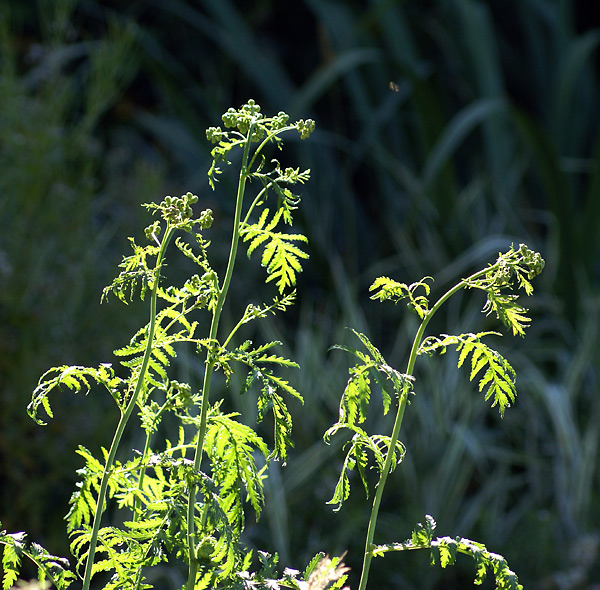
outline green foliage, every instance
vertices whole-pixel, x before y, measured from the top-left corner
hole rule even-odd
[[[487,297],[487,302],[483,310],[489,314],[494,312],[499,320],[505,325],[511,329],[514,335],[524,336],[526,327],[530,320],[526,315],[527,310],[517,303],[518,295],[512,294],[504,294],[503,290],[510,289],[514,287],[524,290],[527,295],[531,295],[534,291],[530,281],[543,270],[545,263],[540,254],[531,250],[522,243],[517,251],[511,246],[510,250],[504,254],[500,254],[496,262],[487,269],[484,276],[472,279],[467,287],[485,290]]]
[[[265,0],[246,11],[231,0],[165,3],[135,10],[129,4],[59,1],[44,6],[44,37],[37,33],[33,2],[8,2],[3,21],[11,28],[17,76],[24,79],[27,99],[7,84],[1,112],[19,111],[3,118],[2,215],[1,276],[5,298],[2,313],[2,470],[6,525],[11,530],[43,531],[48,543],[59,550],[62,513],[56,511],[74,468],[63,450],[84,437],[96,449],[112,418],[107,395],[63,399],[45,439],[25,434],[24,396],[48,365],[66,362],[96,366],[115,342],[123,344],[143,322],[118,304],[102,307],[102,320],[89,311],[112,269],[121,228],[142,226],[128,214],[138,195],[162,194],[150,178],[168,161],[170,178],[195,188],[204,169],[203,129],[217,119],[230,97],[251,92],[270,111],[287,104],[292,115],[309,113],[328,129],[307,146],[298,143],[303,163],[318,180],[302,207],[311,244],[310,285],[325,286],[299,294],[299,332],[279,321],[255,328],[287,343],[304,370],[292,380],[307,402],[294,412],[295,460],[270,482],[280,495],[252,533],[260,537],[270,534],[271,516],[303,517],[273,537],[274,549],[300,560],[297,538],[307,538],[307,553],[353,541],[362,525],[349,504],[343,526],[329,526],[313,508],[312,492],[326,496],[314,483],[314,474],[332,478],[334,446],[318,452],[310,445],[329,425],[345,381],[342,355],[324,355],[329,343],[342,341],[342,327],[349,324],[372,336],[391,361],[405,353],[405,330],[389,330],[390,318],[401,310],[369,308],[367,332],[361,306],[367,280],[382,273],[405,280],[432,273],[438,287],[463,276],[474,260],[490,258],[518,235],[546,252],[549,264],[541,295],[529,306],[545,319],[534,322],[524,342],[499,342],[519,374],[519,402],[508,430],[481,416],[488,409],[453,370],[456,363],[450,355],[421,366],[419,389],[433,394],[414,398],[405,435],[418,473],[399,469],[394,482],[413,493],[404,495],[403,514],[422,515],[423,503],[452,529],[509,552],[522,579],[553,584],[572,566],[591,583],[599,572],[584,569],[581,547],[597,533],[598,497],[598,270],[598,88],[595,64],[599,36],[576,3],[487,3],[477,0],[410,2],[279,3]],[[86,84],[87,57],[81,54],[119,37],[102,27],[115,10],[114,24],[135,21],[137,44],[123,55],[140,63],[138,81],[104,115],[87,151],[71,139]],[[473,332],[490,329],[473,298],[457,317],[458,298],[435,330],[457,333],[456,320]],[[440,573],[388,568],[387,562],[376,570],[397,585],[432,587]],[[201,376],[204,362],[181,354],[171,364],[172,374]],[[52,190],[48,175],[66,181],[69,191],[55,190],[32,215],[19,215],[23,205]],[[51,108],[72,80],[72,108],[63,109],[67,124]],[[88,192],[93,191],[91,224],[77,230]],[[68,231],[54,229],[53,211],[68,207]],[[76,14],[51,27],[51,14],[71,4]],[[153,174],[135,175],[135,163],[150,153]],[[63,146],[71,143],[78,156],[103,165],[72,164]],[[54,58],[64,56],[61,80],[47,76]],[[255,400],[233,396],[233,408],[242,411]],[[227,214],[226,199],[211,202],[218,218]],[[297,60],[297,30],[302,32],[303,59]],[[99,420],[72,419],[82,408]],[[106,60],[117,70],[127,63],[122,58]],[[67,41],[47,43],[63,30]],[[213,255],[224,241],[214,239]],[[384,523],[393,532],[395,519]]]
[[[396,543],[374,546],[372,552],[374,556],[381,556],[390,551],[400,551],[420,549],[430,549],[432,565],[438,564],[443,568],[455,564],[457,554],[459,553],[469,556],[476,562],[476,576],[473,584],[478,585],[482,584],[488,572],[493,574],[497,590],[522,590],[523,586],[519,584],[516,574],[510,570],[504,558],[500,555],[489,552],[483,544],[459,537],[454,538],[446,537],[432,537],[437,524],[431,516],[426,515],[425,524],[418,523],[412,534],[410,539],[402,543]]]
[[[388,475],[404,456],[404,448],[399,441],[400,429],[413,387],[415,363],[418,355],[431,355],[436,351],[444,354],[448,346],[454,345],[459,353],[458,368],[471,356],[471,381],[485,369],[479,381],[479,392],[485,390],[485,400],[493,396],[492,406],[498,405],[501,416],[516,398],[515,371],[505,358],[481,341],[482,336],[499,333],[489,332],[424,337],[425,330],[435,313],[454,295],[463,289],[478,289],[486,292],[487,300],[483,312],[495,311],[498,319],[516,334],[524,336],[524,328],[529,322],[525,309],[516,303],[518,297],[512,290],[523,289],[528,296],[534,292],[530,280],[542,271],[545,262],[540,255],[522,244],[517,251],[512,246],[505,254],[500,254],[496,262],[460,281],[431,305],[429,300],[430,290],[427,277],[409,286],[384,276],[376,279],[369,290],[375,292],[371,298],[395,303],[408,298],[408,307],[418,315],[420,323],[413,341],[405,374],[390,367],[376,347],[362,334],[354,332],[366,349],[368,354],[348,347],[337,346],[359,358],[360,362],[350,369],[350,376],[340,404],[339,419],[325,434],[325,441],[342,428],[350,429],[354,438],[345,445],[348,449],[331,502],[339,510],[350,494],[349,474],[355,467],[368,494],[368,487],[365,472],[367,464],[366,450],[373,452],[378,475],[375,496],[369,522],[359,590],[366,590],[372,557],[383,552],[382,548],[372,549],[382,495]],[[410,547],[437,547],[442,568],[452,564],[457,551],[471,553],[479,565],[476,583],[480,584],[488,567],[494,572],[498,588],[519,589],[516,578],[503,559],[488,553],[483,546],[461,539],[457,541],[445,538],[432,541],[433,520],[429,517],[426,527],[421,526],[413,535]],[[397,412],[391,436],[369,435],[359,426],[367,420],[372,384],[370,375],[375,376],[383,397],[384,415],[389,409],[393,398],[397,403]],[[425,295],[414,295],[418,288],[424,289]],[[408,548],[400,543],[399,548]]]
[[[427,354],[431,355],[436,351],[444,354],[448,346],[455,345],[456,350],[460,352],[458,359],[458,369],[462,366],[466,359],[471,355],[471,371],[469,377],[471,381],[485,368],[485,372],[479,382],[479,392],[486,388],[485,401],[493,396],[492,407],[498,405],[502,417],[505,410],[516,400],[516,389],[515,385],[516,373],[507,360],[480,340],[481,337],[493,334],[501,335],[495,332],[485,332],[477,334],[463,334],[456,336],[443,335],[439,337],[430,337],[423,341],[418,350],[418,354]]]
[[[272,342],[250,350],[251,342],[247,341],[231,353],[232,359],[242,363],[248,367],[248,374],[242,392],[247,392],[255,383],[259,383],[261,387],[258,399],[258,422],[262,421],[268,412],[272,412],[274,424],[274,447],[269,457],[286,461],[288,448],[294,445],[291,438],[292,419],[282,396],[279,392],[287,394],[302,402],[302,395],[286,381],[273,373],[269,366],[276,365],[287,367],[299,367],[296,363],[272,354],[266,354],[273,346],[280,345],[280,342]],[[219,363],[223,364],[222,357],[219,357]]]
[[[428,298],[431,288],[427,281],[431,281],[432,277],[425,277],[421,281],[408,285],[396,281],[388,277],[378,277],[370,287],[370,291],[378,291],[371,296],[371,299],[382,301],[390,300],[396,304],[405,298],[409,299],[408,306],[417,313],[422,320],[427,314],[429,302]],[[415,296],[415,291],[420,288],[424,289],[425,294]]]
[[[222,116],[227,132],[218,127],[212,127],[207,130],[207,138],[218,145],[212,150],[213,165],[209,171],[210,184],[213,188],[222,171],[216,164],[220,162],[230,164],[227,158],[230,151],[245,144],[246,156],[249,145],[245,138],[249,136],[249,141],[260,144],[255,152],[246,162],[240,173],[240,179],[258,179],[263,187],[245,213],[244,221],[239,231],[248,244],[248,257],[259,245],[264,247],[261,263],[267,269],[268,281],[275,280],[280,294],[288,287],[293,287],[296,281],[296,273],[301,271],[301,260],[309,256],[293,242],[306,242],[308,238],[299,234],[290,234],[274,231],[281,221],[288,225],[292,225],[292,214],[300,200],[299,196],[293,194],[287,186],[305,182],[309,178],[310,172],[289,167],[282,171],[279,161],[272,159],[273,169],[264,173],[265,157],[260,152],[270,142],[281,148],[280,133],[295,129],[304,140],[314,131],[315,125],[313,120],[300,120],[293,124],[288,124],[289,116],[281,112],[276,117],[265,117],[260,111],[260,106],[251,100],[238,110],[231,108]],[[265,205],[271,191],[277,198],[277,209],[268,222],[270,211],[266,206],[255,223],[249,221],[254,209]]]
[[[28,412],[31,418],[39,425],[47,425],[38,415],[40,405],[50,418],[54,418],[48,397],[53,389],[65,386],[74,393],[83,391],[87,394],[91,387],[90,380],[105,386],[114,398],[123,384],[122,380],[116,376],[110,364],[101,364],[98,369],[78,366],[62,366],[49,369],[40,379],[32,395],[32,399],[28,407]]]
[[[292,242],[297,241],[308,241],[305,236],[297,234],[286,234],[272,231],[278,224],[285,210],[280,209],[266,226],[265,224],[269,214],[269,210],[265,209],[256,224],[244,229],[242,233],[245,241],[249,241],[248,256],[259,246],[265,242],[268,242],[264,249],[261,261],[262,266],[266,268],[269,276],[266,281],[277,280],[277,286],[281,294],[289,286],[295,284],[296,272],[301,271],[300,259],[305,259],[309,256]]]
[[[51,419],[50,393],[60,389],[87,393],[97,384],[108,390],[120,413],[112,444],[98,457],[81,445],[78,452],[86,464],[78,472],[80,480],[71,498],[66,524],[84,590],[101,574],[109,574],[104,588],[153,588],[144,574],[161,563],[176,560],[188,566],[187,588],[222,587],[241,581],[240,572],[251,568],[251,554],[241,540],[248,505],[258,520],[263,506],[265,470],[272,459],[285,460],[291,443],[292,419],[284,397],[290,396],[302,402],[301,394],[274,370],[279,367],[294,368],[297,364],[272,352],[278,341],[254,346],[249,340],[233,346],[238,331],[249,322],[287,309],[295,300],[293,288],[305,254],[292,243],[306,240],[305,236],[274,231],[279,222],[292,225],[292,213],[301,199],[284,186],[306,181],[310,174],[290,167],[283,171],[275,160],[272,173],[265,173],[262,151],[270,142],[282,147],[281,133],[295,129],[303,139],[315,128],[311,120],[288,124],[287,114],[266,119],[252,100],[237,111],[231,108],[222,118],[230,132],[208,130],[208,136],[218,143],[208,178],[213,187],[217,166],[235,147],[243,150],[229,261],[221,280],[209,261],[209,242],[204,236],[214,222],[210,208],[195,216],[198,197],[189,192],[145,207],[159,218],[145,229],[146,246],[129,239],[134,254],[124,257],[119,275],[103,290],[103,301],[112,293],[123,303],[149,299],[149,321],[113,354],[121,360],[118,371],[106,362],[96,368],[63,365],[45,372],[34,391],[28,412],[38,424],[45,424],[39,415],[42,410]],[[249,241],[249,255],[260,245],[264,246],[263,265],[267,267],[267,282],[277,278],[277,294],[269,304],[249,304],[232,330],[221,336],[220,321],[234,269],[239,237]],[[249,393],[258,384],[258,421],[273,414],[274,432],[273,449],[248,425],[241,422],[239,413],[222,413],[220,402],[209,404],[212,371],[221,370],[228,382],[234,372],[233,363],[244,366],[248,374],[243,391]],[[3,534],[6,588],[15,581],[24,554],[35,561],[43,577],[53,575],[52,582],[62,588],[76,575],[56,568],[66,564],[33,545],[27,550],[23,537]],[[188,345],[207,359],[202,391],[169,378],[170,366],[180,347]],[[178,251],[199,270],[179,287],[165,284],[166,251],[174,235]],[[139,414],[144,446],[123,464],[116,456],[123,433],[134,412]],[[168,413],[180,422],[176,442],[159,438],[159,425]],[[100,524],[110,502],[130,515],[117,524]],[[248,206],[244,203],[246,181],[256,175],[262,188]],[[251,221],[254,211],[266,203],[269,194],[276,195],[273,218],[265,225],[270,209],[264,208],[256,224]],[[209,317],[210,329],[204,337],[197,336],[202,314]]]
[[[196,217],[193,208],[199,198],[191,193],[145,206],[160,217],[144,230],[149,244],[140,246],[130,238],[133,255],[123,258],[120,273],[103,292],[103,300],[112,292],[122,303],[149,298],[149,320],[125,346],[114,351],[125,377],[119,377],[109,363],[96,368],[63,365],[45,372],[34,391],[28,413],[41,425],[40,408],[52,419],[49,393],[64,386],[75,393],[88,392],[94,383],[108,390],[120,413],[110,448],[101,448],[101,459],[81,445],[77,453],[85,460],[67,518],[71,554],[76,558],[75,574],[61,567],[67,564],[34,544],[27,550],[22,536],[3,534],[6,588],[16,580],[24,554],[37,564],[42,582],[46,576],[60,589],[80,576],[83,590],[102,577],[105,590],[154,588],[149,573],[163,563],[178,564],[187,574],[186,590],[205,588],[252,588],[341,589],[349,571],[338,558],[313,558],[301,581],[296,570],[285,569],[282,579],[275,575],[276,556],[257,552],[260,568],[254,572],[253,554],[242,541],[249,507],[259,519],[265,502],[264,480],[271,459],[286,460],[292,443],[292,419],[285,397],[303,401],[300,393],[273,369],[298,367],[296,363],[272,352],[278,340],[256,346],[248,339],[235,346],[239,331],[249,322],[286,309],[294,302],[296,275],[307,256],[294,242],[306,242],[306,236],[275,231],[281,221],[289,226],[300,198],[283,185],[306,181],[309,173],[288,167],[283,173],[276,159],[271,173],[264,173],[265,158],[261,151],[271,143],[282,149],[281,133],[295,129],[303,140],[314,130],[314,122],[301,120],[289,126],[287,115],[265,118],[254,100],[237,109],[229,109],[222,117],[227,131],[210,127],[206,136],[216,144],[208,179],[212,187],[221,172],[216,163],[225,161],[234,148],[242,151],[229,257],[224,273],[217,272],[209,262],[209,242],[204,235],[214,221],[209,208]],[[402,461],[405,451],[398,434],[413,389],[415,361],[419,354],[444,353],[451,344],[459,351],[458,367],[471,357],[471,381],[483,371],[478,386],[502,413],[515,399],[515,372],[505,359],[480,340],[491,332],[422,338],[432,317],[448,299],[462,289],[480,289],[488,295],[484,313],[494,311],[499,320],[521,336],[529,320],[513,291],[521,288],[529,295],[534,291],[530,282],[545,266],[541,256],[522,245],[501,255],[495,263],[459,282],[431,305],[429,277],[409,286],[383,276],[372,283],[373,299],[399,301],[405,299],[420,320],[405,373],[392,368],[365,334],[352,330],[364,349],[336,346],[357,358],[342,395],[337,422],[324,434],[327,443],[338,431],[348,431],[352,437],[345,445],[346,457],[330,503],[338,511],[350,496],[350,474],[356,469],[368,497],[370,489],[367,473],[371,453],[378,478],[368,529],[359,590],[365,590],[372,558],[389,550],[430,548],[443,568],[454,563],[457,552],[470,554],[477,562],[477,584],[490,569],[500,590],[521,588],[503,558],[488,552],[484,546],[464,539],[433,538],[434,520],[416,529],[409,543],[373,545],[379,508],[388,474]],[[249,243],[247,256],[263,245],[262,265],[267,269],[266,283],[276,279],[277,294],[269,304],[248,304],[234,327],[224,334],[220,320],[233,277],[240,238]],[[236,412],[222,413],[222,398],[211,404],[213,373],[221,370],[227,384],[238,370],[233,363],[243,366],[247,376],[241,392],[247,396],[257,383],[257,421],[272,413],[274,430],[272,447]],[[205,358],[202,390],[194,394],[190,385],[169,379],[170,365],[179,348],[187,345]],[[201,270],[180,287],[164,286],[167,248],[176,234],[175,243],[179,252]],[[370,434],[365,430],[375,384],[379,387],[384,416],[395,406],[397,411],[392,434]],[[123,434],[134,412],[139,414],[143,448],[121,463],[119,449]],[[161,422],[168,413],[178,423],[176,443],[162,435]],[[245,202],[247,180],[258,178],[262,187],[247,206]],[[102,525],[110,503],[124,516]],[[195,335],[203,315],[209,332],[201,339]],[[271,218],[266,202],[274,192],[276,209]]]
[[[375,460],[375,467],[379,473],[383,472],[386,457],[391,454],[393,467],[400,463],[404,455],[405,450],[403,445],[397,440],[392,450],[390,437],[377,434],[369,436],[360,426],[366,420],[371,394],[371,376],[378,385],[382,398],[384,416],[389,411],[393,398],[395,402],[408,396],[412,388],[412,378],[393,369],[385,360],[379,351],[373,346],[365,335],[352,330],[365,348],[367,353],[347,347],[338,345],[334,347],[355,355],[361,361],[349,370],[350,376],[340,403],[338,422],[328,429],[324,436],[324,440],[329,443],[332,436],[340,430],[347,429],[353,434],[352,438],[345,446],[347,453],[334,494],[329,503],[336,506],[335,510],[339,510],[345,500],[349,497],[350,489],[349,473],[356,467],[368,498],[369,491],[366,475],[368,464],[368,450],[372,453]]]
[[[37,543],[28,541],[24,532],[9,534],[5,530],[0,530],[0,545],[2,545],[2,566],[4,571],[2,579],[2,588],[6,590],[12,588],[18,577],[24,557],[34,563],[38,570],[40,584],[47,580],[59,590],[68,588],[75,578],[74,574],[68,570],[69,566],[68,560],[52,555]]]

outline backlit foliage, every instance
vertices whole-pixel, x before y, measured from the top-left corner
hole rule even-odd
[[[54,415],[49,397],[63,391],[89,394],[99,385],[111,395],[120,415],[110,445],[95,453],[82,445],[76,450],[83,463],[66,518],[73,562],[54,556],[21,533],[0,532],[4,590],[15,585],[25,557],[38,567],[40,585],[47,581],[61,590],[80,580],[83,590],[101,587],[105,590],[153,588],[151,569],[167,563],[188,578],[182,589],[247,589],[346,590],[348,569],[339,558],[317,553],[303,573],[288,567],[278,574],[278,556],[247,548],[242,537],[249,513],[258,520],[265,504],[264,482],[271,460],[286,461],[293,442],[289,400],[303,401],[300,393],[278,371],[299,366],[276,352],[279,341],[256,344],[240,335],[248,323],[288,309],[295,301],[296,278],[307,258],[305,235],[287,232],[301,198],[289,188],[307,181],[310,173],[266,159],[266,146],[282,149],[282,133],[295,130],[303,140],[315,130],[312,119],[291,123],[285,112],[267,118],[252,99],[239,109],[229,109],[223,116],[224,127],[209,127],[206,138],[214,144],[208,182],[213,188],[234,150],[241,152],[230,252],[226,268],[220,270],[211,264],[209,232],[214,219],[210,208],[195,214],[198,197],[190,193],[145,205],[156,218],[145,230],[145,244],[129,238],[133,253],[123,258],[118,276],[103,290],[102,301],[113,295],[125,305],[138,298],[148,303],[149,321],[114,353],[118,366],[105,362],[96,367],[62,365],[43,373],[27,410],[38,425]],[[542,257],[523,245],[499,255],[498,261],[462,280],[432,304],[430,276],[410,285],[382,276],[371,285],[372,299],[397,303],[405,300],[420,322],[404,373],[392,367],[365,334],[352,330],[362,347],[336,346],[356,357],[339,405],[338,421],[325,432],[326,443],[337,433],[346,432],[345,457],[330,503],[339,511],[349,496],[352,472],[357,471],[367,496],[372,492],[367,470],[373,468],[378,477],[369,521],[359,590],[365,590],[372,558],[390,551],[430,549],[433,563],[452,565],[460,552],[476,560],[476,585],[491,571],[499,590],[521,590],[518,580],[501,556],[489,552],[483,545],[463,538],[433,537],[435,522],[429,515],[405,543],[373,544],[378,512],[388,474],[404,459],[405,448],[398,438],[405,410],[415,390],[414,368],[418,355],[444,354],[450,345],[458,350],[458,368],[470,360],[470,381],[477,377],[479,390],[502,414],[516,399],[515,372],[507,360],[481,340],[498,332],[424,336],[430,319],[447,300],[461,289],[477,289],[487,294],[483,313],[492,314],[515,335],[523,336],[530,321],[516,291],[533,292],[531,281],[545,266]],[[239,245],[246,243],[248,257],[260,250],[266,285],[275,282],[275,295],[267,302],[249,302],[228,333],[219,323],[234,273]],[[273,420],[272,441],[262,437],[239,413],[223,411],[223,391],[211,392],[214,373],[221,371],[226,386],[236,372],[244,375],[242,395],[256,395],[257,421]],[[197,391],[189,384],[172,379],[171,362],[186,345],[204,358],[203,386]],[[166,259],[171,241],[195,271],[181,285],[168,284]],[[367,433],[368,416],[380,395],[383,415],[397,409],[392,434]],[[119,445],[134,412],[139,420],[141,447],[126,455]],[[252,178],[257,191],[250,199],[245,193]],[[203,334],[199,326],[211,326]]]
[[[87,394],[99,385],[109,392],[121,415],[111,445],[96,456],[82,445],[77,452],[84,461],[66,520],[75,567],[26,540],[24,534],[0,534],[3,550],[4,588],[13,586],[25,556],[37,564],[41,578],[62,589],[79,577],[85,590],[102,575],[105,589],[151,587],[145,572],[163,562],[180,562],[188,572],[187,589],[239,586],[253,563],[253,553],[240,541],[249,508],[259,518],[265,499],[263,483],[270,460],[286,459],[291,440],[292,420],[285,400],[291,396],[301,402],[301,395],[276,369],[298,366],[274,351],[279,341],[256,345],[247,340],[235,342],[246,323],[286,310],[294,302],[296,277],[308,255],[297,245],[308,241],[304,235],[285,233],[282,228],[291,224],[300,199],[289,187],[309,180],[309,170],[282,168],[276,159],[268,164],[263,153],[270,143],[281,149],[283,132],[296,131],[303,140],[315,129],[312,120],[291,123],[284,113],[265,118],[256,102],[250,101],[239,109],[229,109],[222,118],[226,129],[210,128],[206,137],[215,144],[208,182],[213,187],[233,150],[242,152],[229,264],[219,273],[209,260],[210,240],[206,237],[214,220],[210,209],[195,213],[198,197],[190,193],[145,205],[156,218],[144,231],[146,244],[130,237],[132,254],[123,258],[118,276],[103,290],[103,301],[113,295],[124,304],[138,298],[149,302],[149,322],[135,333],[128,344],[113,351],[120,367],[105,362],[98,367],[60,366],[45,372],[34,391],[28,412],[37,423],[45,424],[43,417],[52,418],[51,395],[63,391]],[[275,281],[277,294],[270,303],[249,303],[231,333],[221,333],[219,319],[228,294],[239,242],[248,243],[248,256],[262,248],[262,264],[267,273],[266,282]],[[246,371],[245,394],[257,393],[258,421],[272,415],[274,434],[271,448],[239,414],[222,412],[220,400],[209,401],[212,372],[222,370],[227,382],[235,371]],[[170,364],[184,345],[206,358],[204,385],[200,391],[170,378]],[[167,252],[171,240],[195,270],[182,285],[168,285],[165,274]],[[124,429],[135,412],[139,417],[144,445],[122,463],[117,452]],[[161,421],[168,413],[180,422],[174,441],[159,434]],[[104,523],[104,513],[110,502],[123,513],[117,524]],[[256,178],[257,194],[248,199],[245,181]],[[199,334],[201,313],[208,316],[209,333]]]

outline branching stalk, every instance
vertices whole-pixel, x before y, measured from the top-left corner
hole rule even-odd
[[[361,576],[358,590],[366,590],[371,563],[373,556],[374,538],[381,500],[387,479],[392,467],[392,462],[394,454],[391,450],[396,448],[408,399],[409,392],[405,391],[401,396],[393,428],[388,452],[377,486],[368,525]],[[440,307],[451,297],[460,290],[466,287],[495,268],[495,265],[475,273],[468,278],[462,280],[438,299],[422,320],[415,337],[410,353],[406,371],[406,375],[413,376],[418,351],[428,324]]]
[[[130,400],[121,416],[111,444],[103,472],[94,516],[87,560],[84,573],[83,590],[89,590],[102,515],[104,511],[109,480],[120,442],[126,426],[136,406],[140,394],[143,389],[151,355],[156,323],[157,295],[160,278],[160,271],[168,244],[174,231],[173,227],[168,227],[163,238],[156,261],[154,281],[152,287],[150,301],[150,321],[145,352],[134,392]]]
[[[230,252],[225,275],[214,310],[210,328],[209,340],[214,343],[217,337],[220,319],[233,274],[240,235],[240,226],[246,182],[249,174],[248,163],[251,143],[250,138],[255,125],[251,124],[247,135],[247,139],[244,148],[239,178]],[[209,404],[210,386],[215,364],[215,351],[211,350],[207,353],[205,374],[203,382],[199,429],[193,468],[195,473],[199,473],[203,454]],[[197,484],[193,479],[190,485],[187,516],[187,535],[189,558],[189,566],[186,590],[193,590],[198,567],[196,552],[195,508],[196,502]]]

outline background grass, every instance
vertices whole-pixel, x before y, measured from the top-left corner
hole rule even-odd
[[[29,427],[24,407],[39,375],[54,363],[105,361],[146,316],[143,307],[127,315],[115,303],[99,308],[97,301],[126,248],[126,237],[145,226],[138,203],[191,190],[224,221],[232,211],[231,184],[225,181],[214,194],[205,183],[210,151],[203,132],[229,107],[253,97],[270,113],[285,109],[293,117],[314,117],[318,130],[308,143],[289,142],[290,158],[313,171],[304,193],[300,221],[309,238],[311,259],[301,279],[297,309],[261,328],[261,337],[280,338],[303,370],[289,376],[307,400],[294,411],[296,448],[286,467],[274,466],[268,481],[269,499],[263,520],[248,530],[248,542],[280,552],[282,562],[301,568],[318,549],[338,554],[349,548],[348,562],[357,572],[366,521],[361,487],[340,513],[331,513],[324,503],[331,497],[341,459],[340,449],[323,445],[319,439],[335,418],[349,359],[329,346],[350,341],[345,325],[367,332],[393,366],[403,369],[416,324],[405,309],[369,302],[367,288],[376,276],[386,274],[408,283],[431,274],[438,293],[512,243],[524,242],[541,251],[548,262],[530,305],[534,321],[524,342],[507,335],[498,345],[517,368],[519,399],[500,422],[448,356],[418,364],[417,394],[408,410],[403,438],[409,453],[390,483],[381,520],[381,540],[404,538],[427,511],[437,519],[439,533],[477,538],[505,556],[528,588],[593,588],[600,575],[598,336],[599,327],[600,171],[598,52],[600,33],[583,3],[550,1],[405,0],[277,2],[273,0],[109,1],[6,2],[1,3],[2,48],[0,78],[0,422],[0,519],[10,530],[25,529],[56,552],[66,552],[62,521],[77,466],[72,450],[84,437],[86,446],[105,444],[113,422],[108,399],[63,397],[56,406],[57,418],[44,430]],[[427,567],[427,558],[410,555],[376,561],[372,587],[459,588],[471,582],[474,570],[468,561],[448,573]],[[448,307],[431,331],[478,331],[489,327],[478,300],[466,294]],[[182,355],[176,370],[196,384],[202,372],[202,361]],[[262,276],[249,265],[238,300],[261,286]],[[232,395],[232,402],[247,412],[251,401]],[[217,232],[213,241],[219,258],[224,245]]]

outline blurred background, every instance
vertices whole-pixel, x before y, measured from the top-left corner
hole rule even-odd
[[[528,304],[534,320],[525,340],[508,335],[494,343],[517,370],[518,403],[500,420],[450,354],[418,363],[416,392],[400,436],[408,448],[405,460],[387,484],[377,541],[404,540],[427,512],[438,521],[437,534],[474,538],[505,556],[525,587],[536,590],[600,589],[600,262],[599,16],[590,3],[561,0],[192,0],[0,0],[0,521],[8,531],[24,530],[55,554],[69,553],[63,518],[81,465],[74,451],[80,443],[95,451],[110,442],[116,418],[111,400],[101,392],[54,397],[55,417],[46,428],[35,427],[25,412],[32,391],[43,372],[56,364],[92,364],[108,361],[146,319],[145,306],[99,305],[100,295],[127,249],[127,235],[140,236],[149,219],[139,204],[192,190],[216,215],[212,252],[218,261],[226,255],[233,177],[212,193],[206,179],[211,149],[203,132],[228,108],[254,98],[268,115],[284,110],[294,118],[315,118],[318,131],[305,143],[288,138],[283,161],[312,170],[312,179],[304,188],[298,224],[310,239],[310,259],[300,280],[298,304],[292,312],[262,325],[257,338],[278,338],[303,369],[288,376],[305,397],[305,406],[293,405],[296,446],[287,466],[273,465],[267,482],[268,504],[260,522],[248,528],[247,544],[279,553],[282,564],[302,569],[316,551],[347,555],[347,563],[358,573],[370,503],[356,480],[351,498],[338,514],[328,507],[342,458],[339,446],[325,446],[320,437],[335,420],[350,358],[328,348],[335,343],[354,344],[345,326],[366,332],[394,367],[404,368],[417,322],[404,307],[369,302],[368,287],[379,274],[410,283],[426,275],[435,276],[434,295],[497,258],[498,252],[523,242],[542,253],[547,265]],[[429,566],[429,556],[410,553],[375,561],[372,588],[439,589],[471,587],[475,569],[467,557],[446,572]],[[464,293],[437,317],[431,333],[479,331],[492,327],[476,294]],[[261,268],[240,263],[239,304],[245,306],[248,294],[263,293]],[[203,361],[181,353],[175,372],[198,388]],[[233,394],[231,404],[249,413],[252,401]],[[389,420],[373,419],[372,429],[390,429]]]

